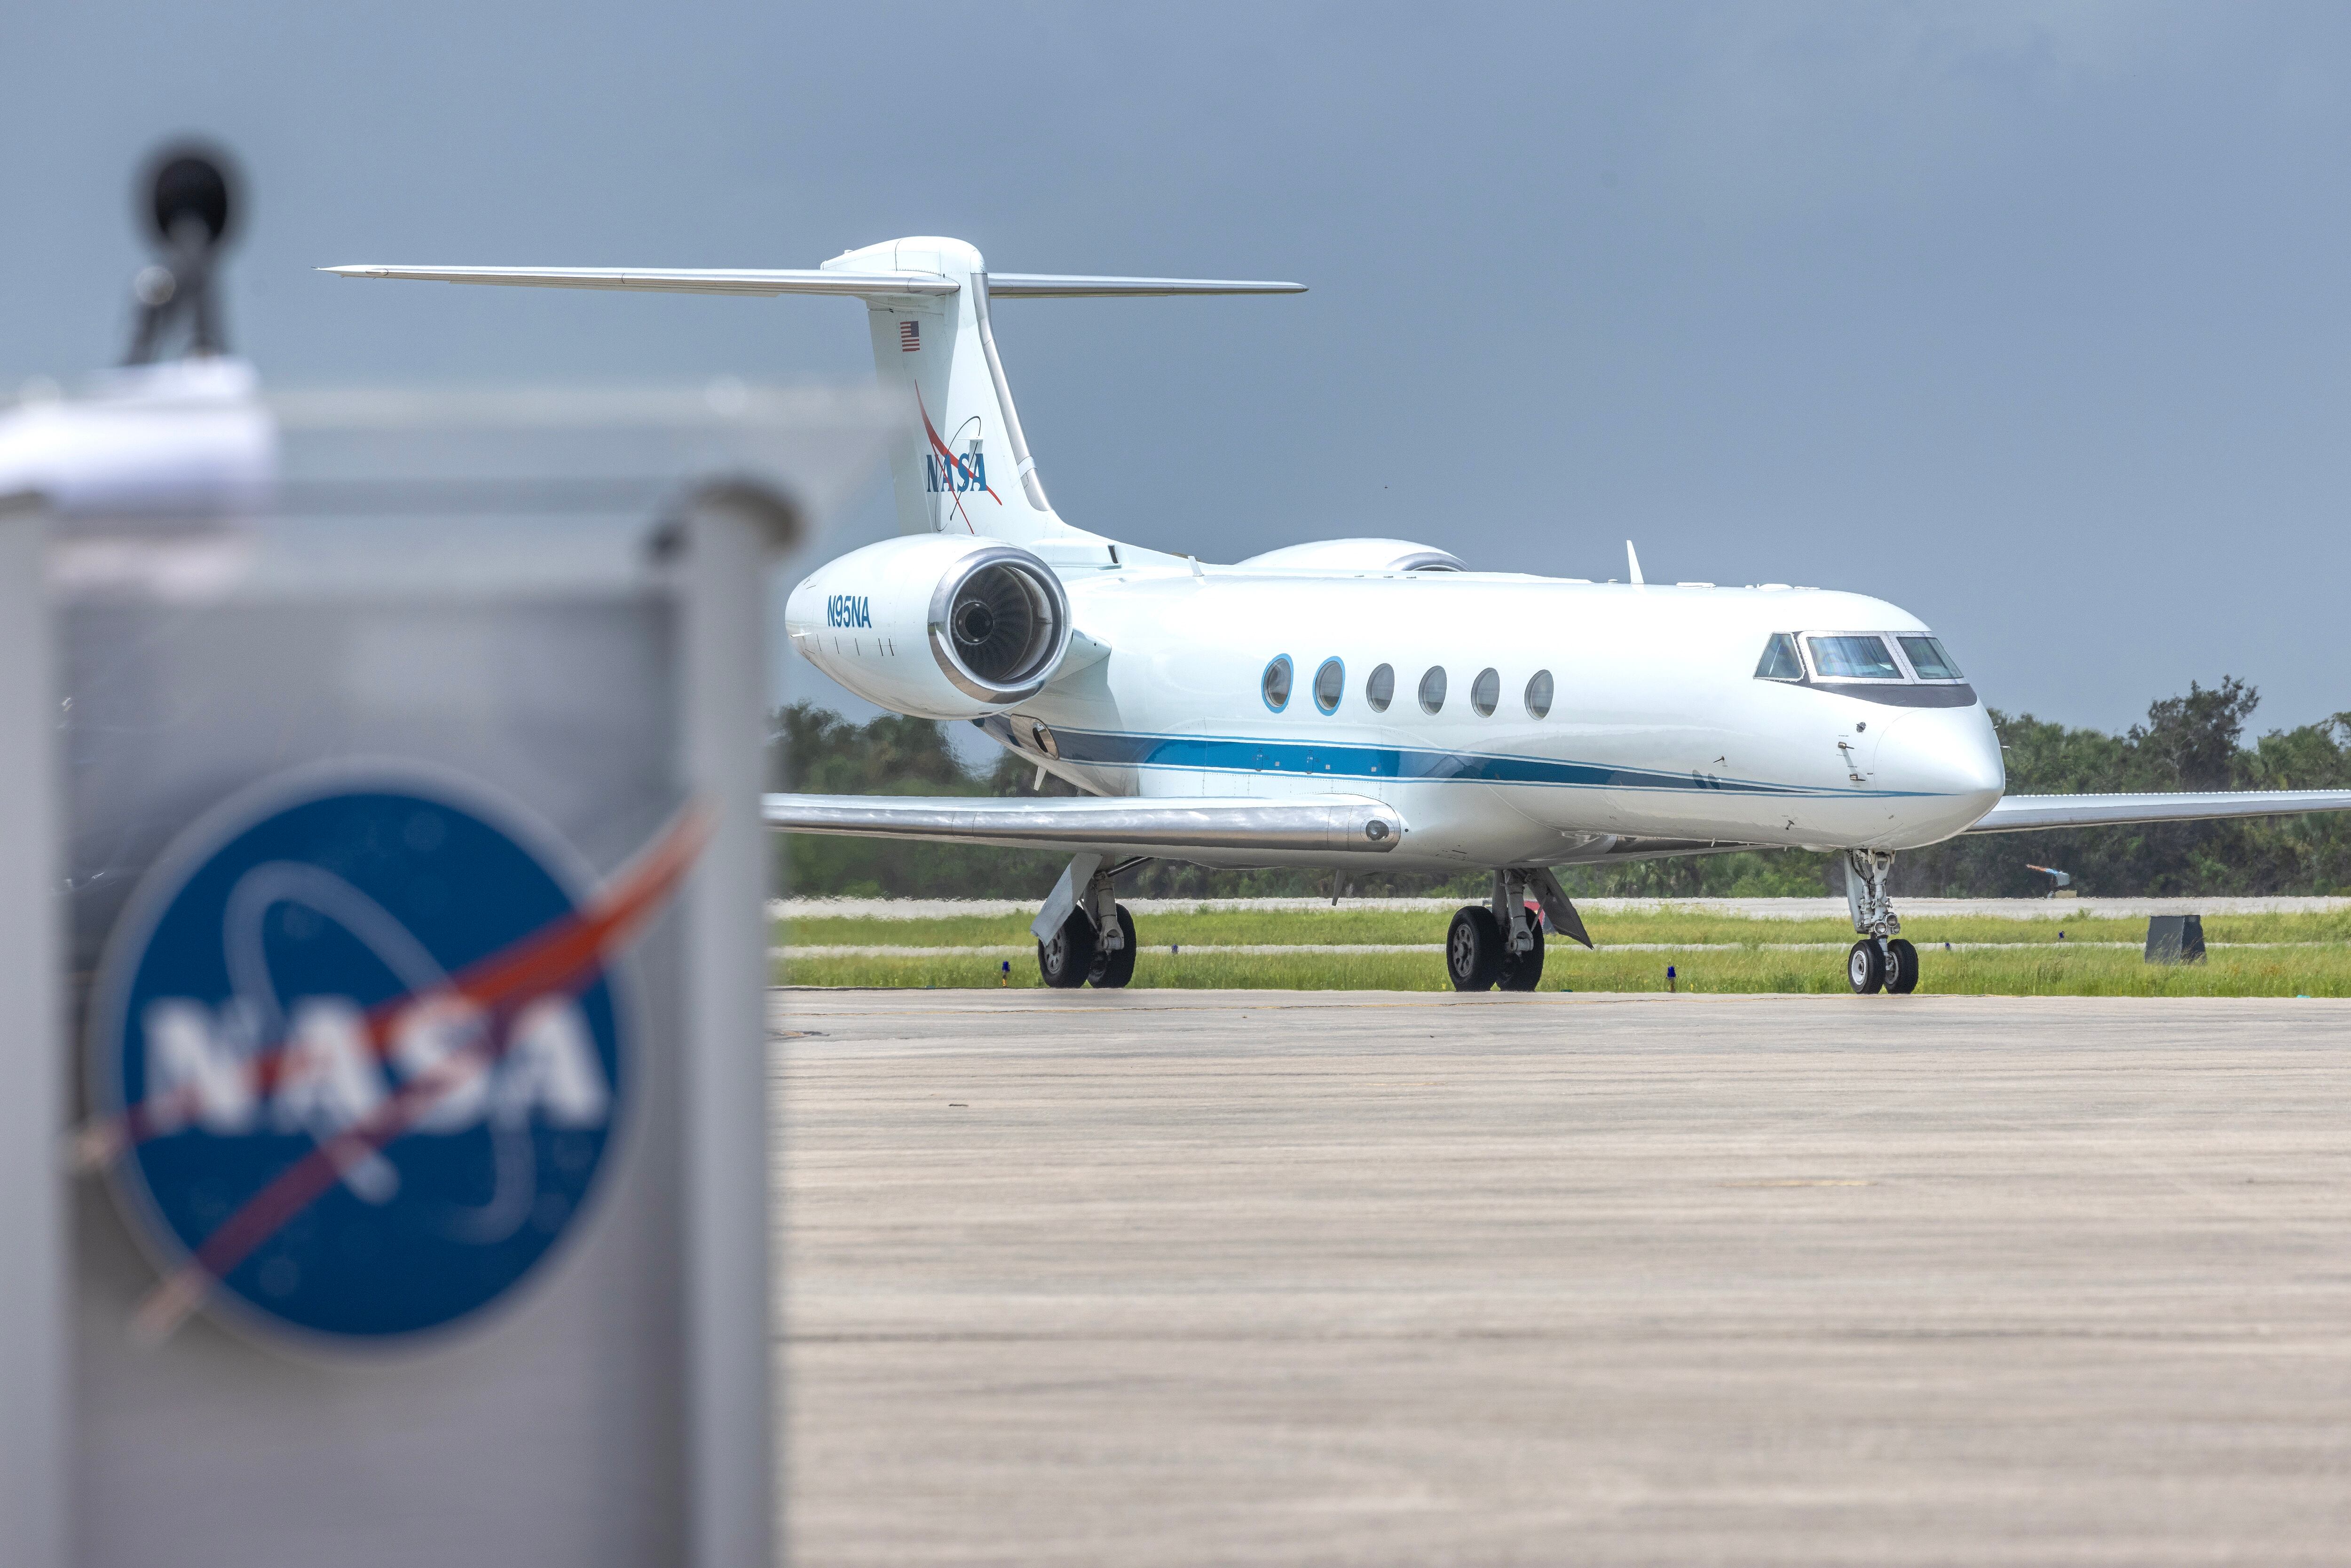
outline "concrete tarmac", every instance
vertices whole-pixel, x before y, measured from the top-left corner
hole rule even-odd
[[[2333,1563],[2351,1559],[2351,1003],[2314,1000],[933,991],[777,993],[787,1536],[797,1563]]]

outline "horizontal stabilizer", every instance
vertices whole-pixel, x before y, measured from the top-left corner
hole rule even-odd
[[[1404,837],[1404,821],[1392,807],[1369,798],[1338,795],[1288,798],[1195,798],[1191,799],[913,797],[773,794],[764,797],[763,818],[769,828],[805,832],[1076,850],[1183,852],[1190,849],[1263,852],[1386,852]]]
[[[1284,281],[990,273],[977,248],[946,235],[899,237],[845,251],[815,268],[559,267],[353,264],[321,268],[336,276],[511,287],[744,296],[814,295],[853,298],[865,305],[878,377],[918,413],[893,442],[890,464],[901,533],[951,532],[1026,545],[1052,541],[1107,549],[1110,541],[1071,528],[1053,509],[1019,418],[991,324],[990,298],[1277,295],[1302,293],[1303,285]]]
[[[319,269],[341,277],[521,287],[769,296],[802,294],[872,298],[954,295],[961,286],[955,280],[930,273],[861,273],[816,269],[695,269],[619,267],[437,267],[354,264]],[[1199,296],[1303,293],[1306,286],[1295,282],[1005,274],[987,274],[988,291],[993,298]]]
[[[958,283],[933,274],[860,273],[810,269],[547,268],[543,267],[347,265],[319,269],[340,277],[386,278],[521,287],[762,296],[801,294],[869,298],[952,295],[959,291]]]
[[[1968,832],[1981,833],[2175,821],[2211,821],[2351,810],[2351,790],[2285,790],[2011,796],[2003,799]]]
[[[1307,292],[1306,286],[1296,282],[1009,274],[987,273],[987,292],[992,298],[1129,297],[1291,294]]]

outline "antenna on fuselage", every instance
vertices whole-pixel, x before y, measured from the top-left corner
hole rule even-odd
[[[1633,585],[1645,585],[1645,580],[1633,542],[1627,538],[1625,545],[1628,562],[1629,580]]]

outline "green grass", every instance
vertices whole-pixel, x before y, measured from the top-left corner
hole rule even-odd
[[[1169,944],[1424,943],[1443,941],[1451,912],[1397,912],[1357,905],[1325,911],[1228,911],[1147,915],[1140,934],[1145,944],[1163,947]],[[1596,943],[1740,944],[1851,941],[1854,936],[1846,920],[1771,920],[1670,910],[1587,915],[1586,924]],[[977,946],[1028,943],[1027,915],[905,920],[824,917],[775,923],[771,939],[778,945]],[[2055,946],[2061,928],[2070,941],[2144,941],[2145,919],[2086,919],[2061,915],[2048,919],[1922,915],[1904,921],[1904,935],[1921,946],[1951,942]],[[2351,941],[2351,911],[2335,913],[2210,915],[2203,921],[2207,942]]]
[[[1905,932],[1923,951],[1921,993],[2029,995],[2351,996],[2351,915],[2292,914],[2207,917],[2207,942],[2322,943],[2317,946],[2216,949],[2201,966],[2147,966],[2137,950],[2086,946],[2099,941],[2141,942],[2145,920],[2014,921],[1985,915],[1906,921]],[[1549,946],[1542,990],[1664,991],[1668,963],[1677,968],[1679,988],[1702,992],[1844,992],[1842,953],[1853,936],[1845,922],[1754,920],[1671,911],[1591,918],[1596,954],[1554,937]],[[1437,954],[1168,954],[1167,945],[1439,943],[1450,915],[1357,908],[1322,912],[1227,912],[1149,917],[1134,985],[1173,988],[1437,990],[1446,987]],[[1024,919],[1019,916],[904,921],[827,918],[795,922],[788,939],[820,946],[1012,946],[1009,983],[1025,988],[1039,984]],[[990,988],[1000,984],[1002,957],[978,955],[788,957],[778,965],[778,978],[803,986]],[[1704,950],[1675,952],[1605,950],[1619,942],[1703,946]],[[1817,951],[1772,951],[1770,944],[1830,943]],[[1999,946],[1943,951],[1944,941]]]

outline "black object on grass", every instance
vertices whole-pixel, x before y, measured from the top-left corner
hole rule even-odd
[[[2199,915],[2150,916],[2145,947],[2145,962],[2171,964],[2203,963],[2207,956]]]

